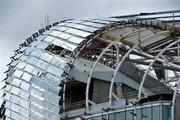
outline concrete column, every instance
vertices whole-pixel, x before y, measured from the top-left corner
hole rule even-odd
[[[119,99],[123,99],[124,97],[123,96],[123,92],[122,87],[123,83],[118,82],[116,83],[117,89],[116,87],[117,95],[119,98]]]

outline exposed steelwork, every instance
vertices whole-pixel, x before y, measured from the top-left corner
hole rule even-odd
[[[173,10],[171,11],[164,11],[121,16],[115,16],[106,18],[83,20],[74,20],[72,19],[56,22],[41,29],[25,40],[25,42],[20,44],[14,55],[10,57],[11,61],[7,66],[9,70],[5,71],[7,76],[1,81],[0,88],[0,101],[2,101],[0,109],[0,118],[7,120],[51,120],[68,119],[83,118],[88,120],[97,119],[110,119],[112,120],[121,119],[125,120],[126,117],[132,116],[127,120],[136,119],[144,119],[144,116],[156,119],[167,119],[178,120],[179,116],[177,112],[180,108],[176,105],[180,99],[179,92],[180,81],[179,77],[180,67],[179,45],[180,39],[180,27],[178,21],[180,10]],[[153,107],[159,108],[156,116],[146,114],[142,112],[149,104]],[[123,118],[123,115],[119,117],[113,116],[115,113],[120,114],[122,111],[129,115]],[[167,107],[169,116],[165,117],[161,107]],[[165,20],[173,17],[172,21]]]

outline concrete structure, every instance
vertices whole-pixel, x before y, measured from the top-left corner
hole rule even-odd
[[[9,69],[6,71],[7,77],[1,81],[0,101],[2,101],[0,112],[0,118],[7,120],[69,120],[73,119],[102,120],[139,120],[143,119],[150,120],[179,120],[180,116],[176,113],[180,108],[179,102],[180,98],[179,93],[180,52],[179,48],[180,38],[180,30],[177,19],[179,16],[180,10],[167,11],[121,16],[115,16],[106,18],[85,20],[66,20],[54,23],[53,25],[49,25],[35,33],[31,36],[15,50],[15,55],[11,57],[12,62],[7,65]],[[172,21],[166,21],[167,18],[173,18]]]

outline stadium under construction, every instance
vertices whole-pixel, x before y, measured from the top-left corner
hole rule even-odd
[[[86,19],[78,20],[70,19],[56,22],[37,31],[24,41],[15,52],[14,56],[10,57],[11,61],[7,66],[9,68],[5,71],[6,77],[0,84],[0,118],[3,120],[180,120],[180,94],[180,40],[180,10],[173,10],[169,11],[165,11],[118,16],[114,16],[94,19]]]

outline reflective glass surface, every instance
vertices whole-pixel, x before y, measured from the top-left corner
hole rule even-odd
[[[30,74],[26,73],[24,73],[22,77],[22,79],[23,79],[28,82],[29,82],[32,76]]]
[[[75,51],[73,50],[77,48],[77,46],[75,45],[73,45],[67,42],[63,41],[59,39],[55,39],[52,43],[56,45],[71,51]]]
[[[86,37],[90,35],[91,35],[91,33],[80,30],[75,29],[71,28],[69,29],[65,32],[71,33],[75,35],[81,36],[82,37]]]
[[[69,38],[68,41],[78,44],[79,44],[84,41],[84,39],[79,37],[77,37],[73,36]]]
[[[43,41],[50,42],[52,42],[54,38],[55,37],[49,36],[48,36],[44,39],[43,40]]]
[[[18,70],[16,70],[13,75],[20,78],[22,76],[23,72]]]
[[[42,59],[48,62],[50,62],[52,60],[53,56],[49,54],[44,52],[40,57]]]
[[[26,63],[22,62],[19,62],[16,67],[23,69],[25,67]]]
[[[66,31],[68,28],[69,27],[60,26],[56,26],[51,29],[54,29],[62,31]]]
[[[12,85],[17,86],[19,87],[21,82],[21,80],[16,78],[13,78],[12,82],[11,83]]]

